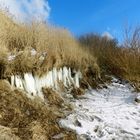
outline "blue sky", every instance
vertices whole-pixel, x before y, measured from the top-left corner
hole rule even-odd
[[[108,32],[120,40],[121,40],[122,36],[122,31],[126,25],[129,25],[134,26],[139,24],[140,22],[140,0],[48,0],[51,10],[50,14],[49,19],[50,22],[56,25],[65,27],[69,29],[75,36],[79,35],[83,33],[92,32],[97,32],[102,34],[104,32]]]
[[[24,22],[29,21],[33,18],[36,17],[36,18],[40,17],[46,19],[51,23],[60,26],[64,27],[68,29],[76,36],[80,35],[84,33],[93,32],[97,32],[101,34],[105,32],[109,32],[113,37],[118,38],[120,42],[122,40],[122,36],[123,30],[126,25],[133,26],[140,24],[140,0],[0,0],[0,7],[8,7],[9,11],[14,15],[15,15],[16,19]]]

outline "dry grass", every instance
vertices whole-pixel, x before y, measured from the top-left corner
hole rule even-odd
[[[22,140],[26,139],[27,140],[46,140],[50,140],[54,138],[52,137],[63,132],[64,136],[64,139],[69,140],[75,140],[76,138],[75,134],[73,133],[60,128],[57,122],[64,115],[61,113],[59,113],[59,108],[54,107],[50,107],[50,106],[43,103],[38,99],[32,100],[26,97],[26,94],[22,93],[22,92],[17,90],[13,91],[10,87],[10,86],[6,81],[2,80],[0,82],[0,125],[11,129],[7,131],[9,131],[15,136],[19,137]]]
[[[130,81],[134,83],[140,83],[140,51],[137,50],[139,49],[135,49],[131,47],[130,48],[123,46],[119,47],[116,41],[114,40],[108,40],[107,38],[99,36],[100,35],[91,34],[83,36],[80,38],[80,42],[88,47],[91,53],[97,57],[99,66],[100,66],[102,74],[112,74],[116,76]]]
[[[10,54],[14,54],[18,56],[17,57],[14,61],[10,61],[8,65],[6,73],[8,74],[17,73],[22,73],[26,71],[32,71],[37,73],[40,75],[50,70],[54,67],[60,68],[60,67],[64,66],[68,66],[74,69],[79,69],[83,71],[87,68],[90,67],[99,74],[99,68],[96,63],[96,60],[94,56],[90,54],[88,50],[80,46],[78,42],[73,37],[70,32],[65,29],[54,27],[42,22],[33,22],[29,24],[20,24],[14,23],[14,21],[10,18],[5,13],[1,11],[0,14],[0,18],[4,20],[0,20],[0,45],[4,46],[5,48],[9,49],[10,53]],[[35,57],[31,56],[30,51],[34,48],[37,52],[38,53],[34,56]],[[44,60],[41,61],[40,58],[45,51],[48,55],[44,56]]]
[[[74,98],[78,98],[80,96],[85,94],[85,92],[83,88],[74,88],[76,87],[72,88],[71,92],[70,92],[73,96]]]
[[[7,58],[7,49],[3,47],[0,46],[0,79],[2,79],[4,75],[4,73],[6,69],[8,63]]]
[[[11,129],[7,127],[1,126],[0,124],[0,140],[21,140],[18,136],[14,135]]]
[[[43,88],[42,90],[45,97],[48,101],[50,105],[56,105],[60,107],[62,106],[63,103],[64,105],[64,100],[62,96],[61,97],[60,93],[58,93],[55,91],[49,88]]]

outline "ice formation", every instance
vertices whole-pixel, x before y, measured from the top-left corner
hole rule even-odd
[[[54,70],[47,72],[49,73],[45,74],[41,77],[37,76],[38,75],[34,75],[31,73],[24,73],[23,76],[19,75],[15,75],[11,76],[11,85],[14,87],[18,88],[22,90],[25,90],[28,94],[28,95],[32,97],[33,96],[38,96],[43,99],[44,99],[42,92],[42,87],[47,87],[57,89],[59,89],[59,84],[57,83],[61,82],[63,83],[65,87],[71,87],[69,86],[73,85],[78,88],[79,88],[80,85],[79,82],[82,75],[81,75],[80,71],[76,72],[76,70],[74,76],[72,76],[72,70],[70,68],[64,67],[58,70],[55,68],[52,69]]]

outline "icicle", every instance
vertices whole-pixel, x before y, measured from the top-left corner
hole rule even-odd
[[[57,81],[58,83],[57,78],[57,72],[56,68],[53,68],[53,78],[54,88],[57,89],[58,89],[58,86]]]
[[[23,84],[21,77],[18,75],[15,76],[15,86],[20,89],[24,89]],[[14,80],[13,78],[12,80]],[[13,82],[13,81],[12,82]],[[13,83],[12,83],[13,84]]]
[[[58,72],[58,80],[61,81],[63,80],[63,72],[61,67],[60,70]]]
[[[40,91],[41,86],[40,88],[40,82],[38,81],[40,81],[38,76],[35,76],[34,79],[35,80],[36,92],[39,93]]]
[[[44,77],[45,82],[45,86],[48,87],[50,87],[49,74],[46,74]]]
[[[65,87],[68,87],[67,82],[68,72],[66,67],[63,67],[63,85],[64,83]]]
[[[54,86],[53,79],[53,75],[51,70],[48,74],[48,78],[50,87],[53,87]]]
[[[32,74],[33,73],[25,73],[23,78],[20,76],[19,75],[11,76],[11,85],[24,90],[27,91],[28,95],[28,96],[32,97],[34,96],[38,96],[43,99],[44,99],[44,97],[42,91],[42,87],[49,87],[57,89],[59,88],[58,86],[58,82],[62,82],[66,88],[72,85],[73,84],[77,87],[79,88],[80,86],[79,81],[81,77],[81,74],[79,70],[79,72],[75,72],[75,74],[74,79],[71,74],[71,69],[66,67],[62,67],[64,68],[60,68],[57,72],[57,69],[55,68],[52,69],[54,70],[47,72],[49,73],[45,74],[41,77],[35,75],[34,78]]]
[[[11,86],[14,87],[15,85],[15,81],[14,83],[15,77],[13,74],[11,77]]]
[[[70,81],[70,87],[73,83],[74,85],[74,80],[71,75],[71,68],[69,68],[68,73],[68,77]]]
[[[83,77],[81,77],[81,72],[79,70],[75,75],[75,85],[78,89],[80,86],[79,80]]]
[[[36,96],[36,92],[35,81],[32,74],[30,73],[25,73],[24,76],[25,83],[26,91],[31,94],[33,94],[33,96]]]
[[[44,100],[44,97],[42,91],[42,87],[40,79],[38,76],[35,76],[34,78],[35,82],[36,94],[37,96]]]

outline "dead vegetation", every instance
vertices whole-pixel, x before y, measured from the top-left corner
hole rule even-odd
[[[12,55],[16,57],[13,60],[8,62],[8,66],[6,67],[5,76],[17,73],[21,73],[26,72],[28,71],[37,73],[38,75],[42,75],[50,70],[54,67],[59,68],[65,66],[72,67],[70,68],[81,70],[84,74],[84,70],[88,67],[90,67],[98,74],[94,76],[98,76],[100,72],[94,56],[90,54],[88,50],[85,48],[81,47],[68,30],[61,28],[55,27],[45,23],[41,22],[37,22],[35,21],[31,23],[27,24],[15,23],[5,12],[1,11],[0,16],[3,20],[0,21],[0,45],[5,48],[9,51],[8,55],[10,56]],[[35,49],[36,53],[37,54],[33,55],[31,54],[31,50]]]
[[[8,63],[7,56],[7,49],[1,46],[0,47],[0,79],[3,78],[4,74],[5,71]]]
[[[19,137],[14,134],[13,133],[11,129],[7,127],[1,126],[0,124],[0,139],[3,140],[21,140]]]
[[[105,37],[103,37],[97,34],[89,34],[81,36],[79,40],[83,45],[87,46],[87,47],[94,56],[97,57],[98,62],[102,75],[102,80],[105,76],[103,75],[114,75],[122,79],[123,79],[127,80],[133,84],[134,84],[137,89],[140,88],[139,86],[138,88],[140,81],[140,29],[138,28],[136,28],[132,33],[131,31],[131,36],[125,35],[127,36],[124,44],[121,46],[118,45],[116,40],[109,39]]]
[[[79,96],[84,95],[85,91],[83,88],[74,88],[76,87],[72,88],[71,93],[72,94],[74,98],[78,98]]]
[[[61,97],[60,93],[57,93],[59,92],[52,90],[54,89],[48,88],[43,88],[42,90],[45,97],[49,103],[51,105],[55,105],[59,107],[62,107],[62,104],[64,104],[64,100],[62,96]]]
[[[15,140],[16,138],[18,139],[25,140],[23,139],[30,140],[49,140],[53,139],[53,137],[61,133],[63,133],[64,137],[59,139],[69,140],[75,140],[76,138],[75,134],[69,131],[67,131],[59,127],[58,122],[58,121],[62,116],[63,118],[63,114],[59,109],[59,108],[47,105],[43,103],[38,99],[30,100],[32,99],[27,98],[25,94],[20,91],[11,89],[9,83],[1,79],[0,88],[0,123],[1,127],[0,126],[0,132],[3,132],[1,129],[2,126],[5,130],[0,136],[0,139],[7,139],[8,140],[10,134],[11,139]]]

